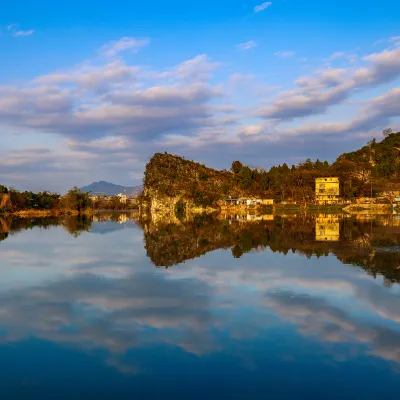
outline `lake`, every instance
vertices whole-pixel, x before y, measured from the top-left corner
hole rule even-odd
[[[189,221],[138,221],[135,215],[109,213],[92,218],[36,219],[22,220],[0,217],[0,398],[119,398],[154,398],[158,396],[191,399],[249,398],[310,399],[397,399],[400,378],[400,221],[397,216],[361,217],[326,215],[274,216],[199,216]]]

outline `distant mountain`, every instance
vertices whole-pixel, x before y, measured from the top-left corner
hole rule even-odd
[[[82,187],[81,190],[85,192],[90,192],[93,194],[103,194],[109,196],[116,195],[120,193],[128,194],[126,195],[131,196],[135,196],[140,194],[143,190],[143,186],[125,187],[127,186],[118,185],[104,181],[97,182],[93,182],[92,184]]]

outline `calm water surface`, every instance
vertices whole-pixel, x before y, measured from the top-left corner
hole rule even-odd
[[[399,399],[400,375],[400,221],[394,216],[362,220],[341,217],[311,216],[276,218],[272,220],[223,221],[205,217],[179,224],[156,222],[137,223],[128,216],[111,215],[112,220],[105,216],[95,221],[80,219],[20,221],[0,218],[0,398],[156,398],[218,398]]]

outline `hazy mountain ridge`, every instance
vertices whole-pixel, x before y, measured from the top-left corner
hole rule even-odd
[[[85,192],[90,192],[94,194],[103,194],[109,196],[116,195],[120,193],[126,194],[130,196],[136,196],[140,194],[143,190],[143,186],[137,186],[131,187],[119,185],[104,181],[97,182],[93,182],[92,184],[82,187],[81,190]]]

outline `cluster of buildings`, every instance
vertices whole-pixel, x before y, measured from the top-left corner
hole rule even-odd
[[[271,199],[267,199],[249,198],[232,198],[230,197],[224,200],[224,205],[229,207],[230,206],[250,206],[269,205],[273,205],[275,200]]]
[[[114,196],[108,196],[101,193],[101,194],[92,193],[90,197],[92,201],[110,201],[114,198],[116,197],[119,198],[120,202],[124,204],[126,204],[130,201],[135,199],[135,197],[133,196],[129,196],[123,193],[120,193]]]
[[[342,202],[340,195],[339,177],[324,177],[322,178],[316,178],[315,183],[315,202],[320,205],[331,204],[337,204]],[[249,206],[271,205],[275,204],[273,199],[248,198],[235,198],[229,197],[223,201],[223,205],[227,207],[236,206],[248,207]]]
[[[315,179],[315,204],[322,205],[343,204],[344,200],[340,196],[340,183],[338,177],[321,177]],[[236,206],[247,207],[251,206],[270,205],[274,204],[274,199],[246,198],[234,198],[230,197],[223,200],[222,206],[229,207]],[[388,201],[392,203],[400,203],[400,187],[399,190],[395,190],[383,192],[380,197],[374,199],[370,198],[366,199],[359,199],[355,200],[355,203],[363,203]]]
[[[316,178],[315,183],[315,200],[317,204],[337,204],[344,203],[340,196],[339,177],[324,177],[322,178]],[[388,202],[393,204],[400,203],[400,187],[391,190],[387,190],[381,193],[378,197],[374,198],[370,197],[360,198],[355,199],[353,203],[359,204],[378,203],[384,203]]]

